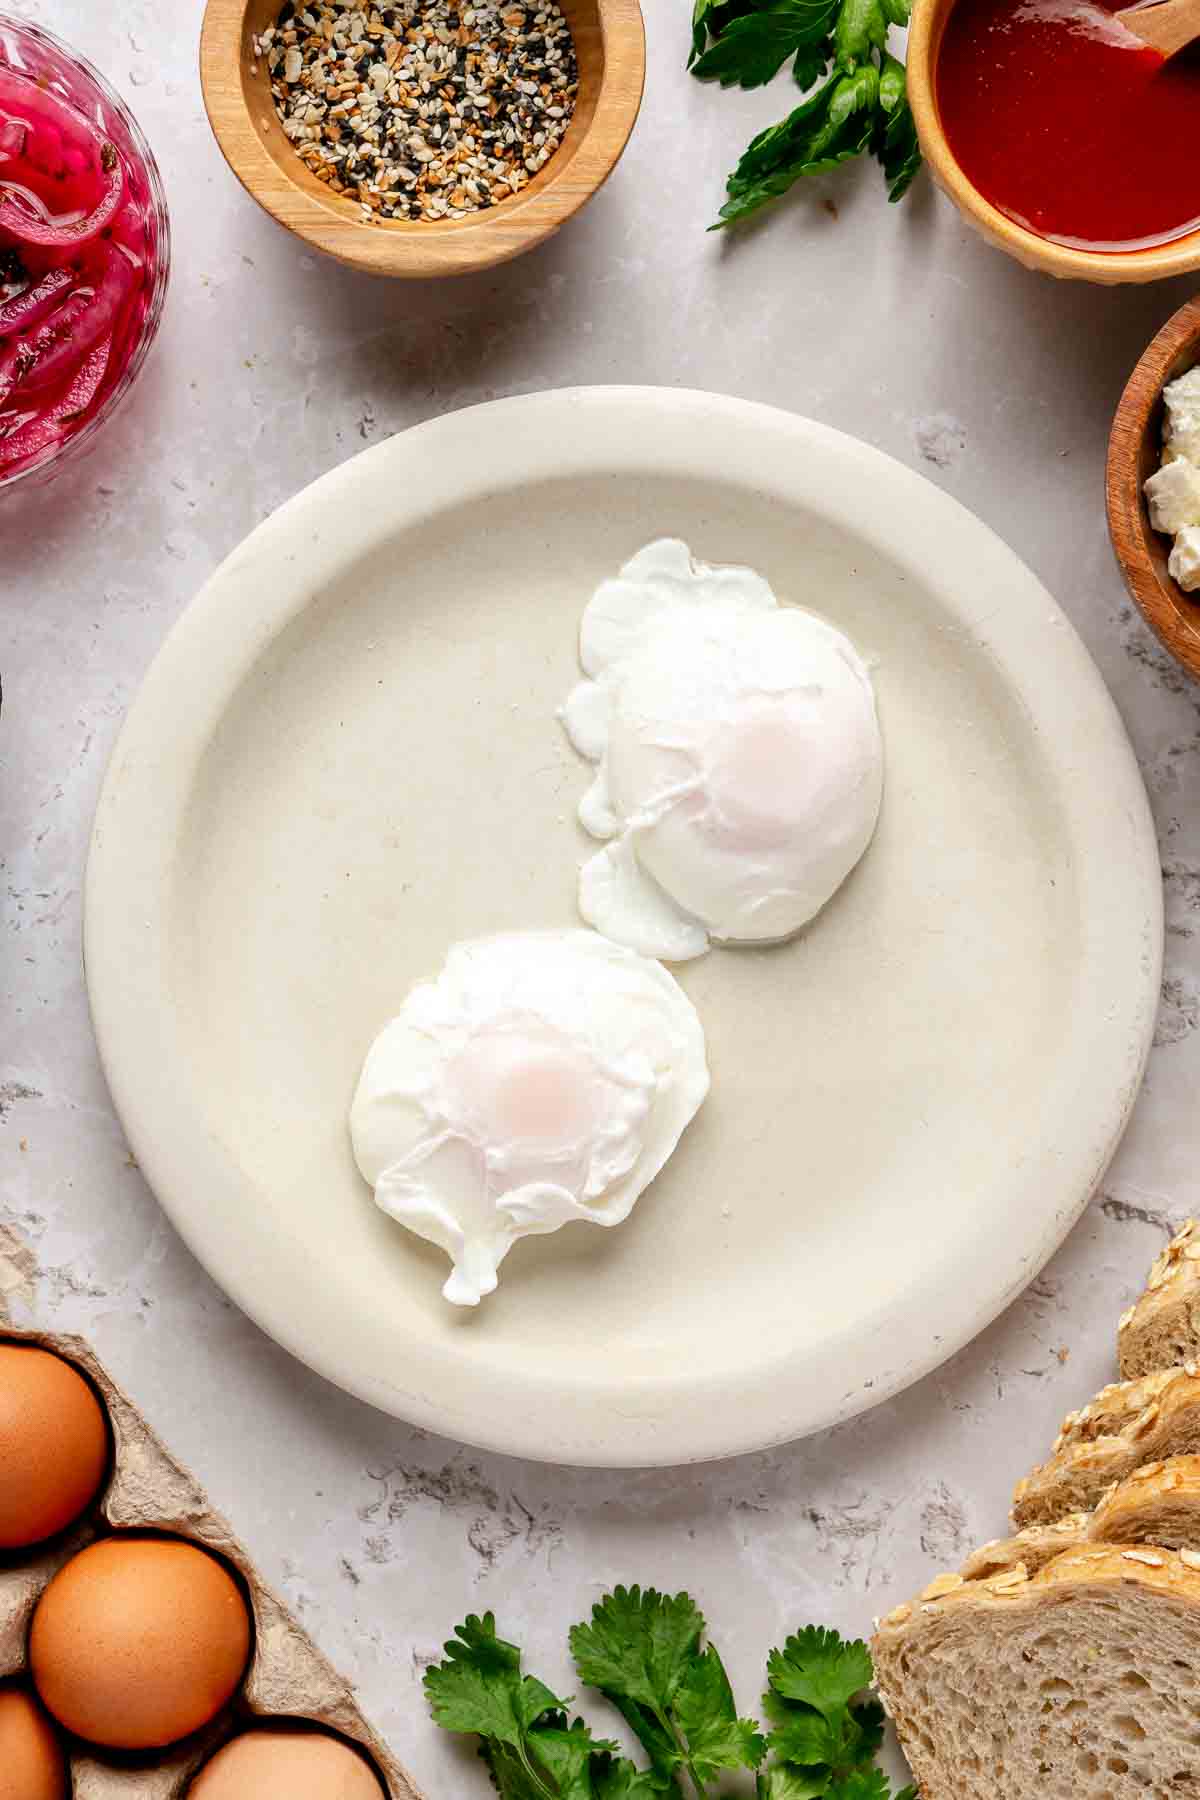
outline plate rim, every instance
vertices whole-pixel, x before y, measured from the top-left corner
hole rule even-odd
[[[116,1111],[139,1166],[168,1218],[217,1285],[269,1336],[333,1384],[411,1424],[495,1452],[583,1467],[677,1466],[765,1449],[837,1424],[903,1391],[975,1338],[1035,1277],[1087,1206],[1130,1119],[1153,1038],[1161,979],[1163,907],[1157,839],[1141,774],[1112,697],[1073,625],[1017,554],[951,495],[877,448],[823,424],[769,405],[684,388],[571,387],[481,403],[416,425],[328,470],[266,518],[223,560],[168,632],[127,712],[104,777],[88,854],[84,898],[84,959],[95,1038]],[[785,1357],[778,1367],[784,1397],[773,1406],[744,1393],[745,1377],[581,1389],[575,1382],[480,1376],[477,1366],[421,1347],[420,1332],[408,1333],[415,1367],[405,1378],[356,1363],[323,1293],[305,1292],[303,1305],[248,1241],[240,1264],[211,1225],[204,1200],[213,1178],[241,1179],[184,1094],[160,1072],[164,1003],[157,975],[169,897],[138,878],[169,866],[172,785],[185,798],[189,767],[203,758],[207,715],[217,718],[260,653],[320,590],[324,571],[492,481],[499,447],[506,481],[612,470],[614,460],[709,479],[722,472],[743,488],[769,478],[838,521],[954,596],[965,626],[1023,673],[1015,687],[1047,752],[1081,805],[1067,815],[1076,845],[1122,929],[1088,918],[1084,956],[1099,963],[1096,937],[1130,944],[1123,981],[1111,971],[1105,1011],[1120,1022],[1101,1043],[1099,1080],[1087,1069],[1060,1193],[1036,1229],[980,1258],[968,1303],[957,1296],[940,1331],[931,1331],[917,1292],[907,1342],[864,1355],[862,1344],[844,1343],[844,1373],[828,1390]],[[296,560],[297,525],[311,541],[291,583],[245,585],[264,559]],[[972,587],[961,594],[924,562],[927,543],[936,540],[949,568],[964,549]],[[1071,764],[1070,732],[1081,718],[1090,729],[1086,771]],[[866,517],[855,483],[837,479],[865,473],[882,505]],[[365,497],[372,482],[388,500],[373,520]],[[343,526],[338,495],[354,491],[353,526]],[[1003,612],[988,611],[988,595],[1004,590]],[[819,453],[778,459],[781,449]],[[323,538],[313,519],[334,520]],[[1053,648],[1053,675],[1040,661]]]

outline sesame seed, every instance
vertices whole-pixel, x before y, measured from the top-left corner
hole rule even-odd
[[[290,1],[253,44],[253,54],[267,65],[275,107],[287,135],[316,178],[359,201],[363,217],[438,220],[477,212],[518,193],[559,148],[573,114],[578,92],[578,66],[572,35],[557,4],[522,4],[520,0],[405,0],[380,8],[375,0],[322,0],[298,12]]]

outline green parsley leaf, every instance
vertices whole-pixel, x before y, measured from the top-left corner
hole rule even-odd
[[[455,1639],[445,1645],[447,1661],[427,1670],[423,1686],[436,1722],[450,1731],[475,1734],[517,1748],[534,1720],[562,1704],[552,1692],[534,1678],[520,1676],[520,1651],[496,1636],[494,1615],[489,1612],[481,1619],[472,1614],[458,1629]]]
[[[727,1675],[715,1648],[700,1649],[706,1622],[686,1592],[670,1598],[653,1589],[618,1588],[593,1608],[591,1622],[574,1627],[570,1644],[581,1680],[600,1689],[628,1721],[651,1758],[653,1779],[661,1790],[677,1792],[676,1773],[685,1769],[698,1793],[702,1796],[719,1770],[757,1767],[765,1751],[765,1740],[752,1722],[739,1719]]]
[[[557,1725],[537,1729],[530,1734],[529,1745],[537,1760],[552,1777],[559,1800],[593,1800],[592,1759],[599,1751],[610,1756],[618,1748],[612,1742],[595,1740],[582,1720],[577,1720],[569,1728]]]
[[[883,1743],[885,1714],[882,1705],[874,1698],[853,1704],[851,1714],[859,1735],[859,1760],[864,1761],[877,1755]]]
[[[795,157],[796,151],[827,113],[829,97],[835,84],[832,80],[801,103],[786,119],[760,132],[750,143],[728,181],[730,196],[746,193]]]
[[[873,112],[878,102],[880,79],[879,71],[873,63],[867,62],[857,69],[847,73],[836,83],[830,105],[830,120],[837,127],[847,122],[856,114]]]
[[[807,92],[824,77],[829,67],[830,53],[829,39],[825,39],[819,43],[800,47],[793,63],[792,73],[795,83],[802,91]]]
[[[468,1617],[447,1644],[445,1661],[426,1671],[425,1687],[434,1718],[444,1729],[476,1735],[499,1800],[682,1800],[682,1785],[698,1800],[711,1800],[713,1786],[726,1771],[757,1769],[756,1800],[893,1800],[890,1783],[873,1763],[883,1737],[883,1710],[875,1699],[863,1695],[873,1673],[866,1645],[842,1640],[835,1631],[809,1627],[769,1654],[769,1687],[763,1703],[772,1728],[768,1739],[752,1720],[739,1718],[728,1674],[714,1645],[705,1646],[705,1619],[688,1595],[620,1587],[595,1605],[590,1622],[574,1627],[570,1641],[580,1674],[618,1709],[650,1752],[651,1768],[643,1770],[621,1756],[614,1742],[596,1739],[583,1719],[570,1719],[564,1704],[540,1681],[523,1673],[519,1649],[498,1636],[493,1614]],[[894,1800],[918,1800],[911,1786]],[[769,1748],[774,1761],[761,1767]]]
[[[616,1762],[617,1745],[595,1739],[582,1719],[570,1724],[562,1702],[540,1680],[522,1674],[520,1652],[497,1635],[493,1614],[471,1615],[446,1645],[446,1661],[427,1670],[424,1687],[435,1720],[443,1729],[480,1736],[481,1753],[501,1800],[598,1800],[647,1800],[654,1789],[638,1785],[636,1768]],[[608,1785],[597,1789],[595,1775]]]
[[[669,1708],[693,1660],[697,1657],[706,1621],[686,1592],[671,1598],[650,1587],[644,1592],[636,1585],[630,1588],[618,1587],[593,1607],[590,1624],[577,1624],[570,1633],[570,1646],[581,1680],[606,1693],[613,1693],[656,1711]]]
[[[484,1740],[481,1746],[480,1755],[489,1773],[493,1785],[502,1800],[546,1800],[550,1792],[522,1758],[516,1749],[508,1747],[496,1740]]]
[[[885,53],[880,74],[880,105],[883,130],[877,128],[873,151],[884,170],[890,202],[897,202],[907,192],[921,165],[922,158],[914,122],[907,96],[905,69],[896,59]]]
[[[832,29],[841,0],[770,0],[770,4],[733,20],[693,63],[693,73],[701,80],[715,79],[723,86],[739,85],[747,90],[768,83],[790,57],[797,56],[797,77],[812,64],[812,54],[801,60],[800,51],[824,42]]]
[[[836,1767],[856,1764],[859,1759],[847,1740],[848,1734],[845,1727],[851,1723],[848,1711],[842,1713],[835,1724],[810,1708],[796,1708],[786,1722],[771,1732],[769,1740],[771,1750],[785,1762],[808,1767],[818,1765],[828,1770]]]
[[[629,1700],[610,1690],[604,1690],[605,1698],[623,1717],[650,1759],[650,1772],[657,1791],[677,1795],[676,1772],[683,1765],[684,1759],[679,1743],[668,1722],[657,1715],[653,1709]]]
[[[850,74],[833,77],[786,120],[754,140],[728,181],[728,198],[719,215],[718,229],[740,221],[789,189],[800,177],[829,170],[869,149],[875,128],[874,111],[878,93],[878,74],[872,64]]]
[[[886,49],[889,29],[907,24],[913,0],[694,0],[692,39],[689,66],[699,78],[748,89],[767,84],[790,59],[794,81],[808,96],[797,110],[755,138],[727,182],[727,196],[714,230],[746,219],[805,176],[823,172],[870,151],[882,165],[891,202],[904,197],[921,166],[921,154],[907,97],[903,64]]]
[[[747,14],[776,3],[776,0],[695,0],[692,19],[692,49],[689,61],[689,68],[704,50],[709,38],[718,38],[731,23]]]
[[[766,1741],[753,1721],[738,1719],[731,1684],[715,1646],[711,1646],[693,1663],[680,1686],[674,1713],[687,1741],[690,1766],[706,1785],[722,1769],[757,1768],[766,1752]]]
[[[847,1642],[835,1631],[817,1627],[809,1627],[788,1639],[783,1650],[772,1650],[768,1663],[768,1672],[771,1689],[786,1699],[803,1703],[830,1718],[849,1706],[851,1700],[869,1686],[874,1674],[868,1647],[860,1641]]]
[[[838,67],[849,72],[868,62],[873,51],[881,51],[887,38],[888,22],[881,0],[843,0],[834,29],[835,60]]]
[[[779,1768],[793,1775],[801,1794],[813,1793],[848,1800],[890,1800],[890,1786],[841,1790],[846,1781],[861,1774],[873,1782],[884,1779],[872,1766],[883,1737],[883,1711],[877,1700],[859,1697],[874,1673],[866,1645],[842,1640],[838,1633],[810,1627],[771,1653],[768,1664],[770,1685],[763,1704],[773,1728],[768,1741]]]
[[[821,1764],[835,1769],[866,1764],[876,1755],[883,1742],[883,1709],[876,1700],[866,1700],[833,1712],[827,1717],[803,1703],[788,1701],[771,1690],[763,1698],[763,1707],[773,1727],[769,1737],[769,1748],[785,1761],[807,1766]]]
[[[891,1783],[880,1769],[873,1768],[856,1770],[834,1781],[826,1790],[826,1800],[892,1800]],[[895,1800],[916,1800],[915,1789],[907,1788]]]
[[[593,1766],[593,1789],[596,1800],[662,1800],[662,1790],[649,1772],[638,1770],[632,1762],[626,1759],[599,1759]]]
[[[830,1776],[827,1768],[808,1769],[776,1763],[758,1777],[757,1794],[759,1800],[824,1800],[827,1793]]]
[[[685,1753],[668,1715],[692,1660],[698,1655],[705,1620],[687,1594],[670,1597],[637,1587],[619,1587],[594,1607],[590,1624],[579,1624],[570,1632],[570,1646],[581,1680],[599,1689],[624,1717],[650,1758],[652,1771],[661,1790],[674,1791],[676,1771],[685,1764]]]
[[[688,63],[689,67],[693,66],[696,60],[704,51],[708,37],[708,23],[717,0],[695,0],[692,18],[692,47]]]

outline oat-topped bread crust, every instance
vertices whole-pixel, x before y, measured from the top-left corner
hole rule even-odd
[[[1147,1381],[1143,1379],[1104,1391],[1091,1406],[1067,1422],[1053,1457],[1020,1482],[1014,1493],[1013,1522],[1020,1530],[1031,1525],[1052,1523],[1071,1512],[1093,1510],[1112,1483],[1122,1481],[1143,1464],[1200,1452],[1200,1373],[1193,1364]],[[1104,1435],[1090,1436],[1090,1422],[1098,1405],[1109,1428]]]
[[[1088,1539],[1095,1543],[1151,1543],[1159,1547],[1200,1553],[1200,1455],[1186,1454],[1143,1465],[1106,1495],[1092,1516],[1088,1528]]]
[[[1092,1544],[1144,1545],[1200,1553],[1200,1455],[1185,1455],[1143,1465],[1107,1492],[1092,1514],[1072,1513],[1052,1523],[1033,1525],[1013,1536],[984,1545],[965,1561],[960,1571],[966,1581],[979,1581],[1021,1567],[1031,1577],[1064,1551]]]
[[[1117,1332],[1121,1375],[1127,1379],[1200,1358],[1200,1224],[1190,1219],[1153,1264],[1144,1294],[1121,1318]]]
[[[960,1572],[966,1582],[982,1581],[1018,1568],[1031,1577],[1066,1550],[1079,1547],[1086,1542],[1092,1515],[1080,1512],[1070,1514],[1049,1524],[1031,1526],[1007,1538],[994,1540],[975,1550],[962,1565]]]
[[[960,1575],[941,1577],[917,1603],[900,1607],[883,1620],[871,1645],[879,1688],[924,1800],[1125,1800],[1180,1800],[1200,1794],[1200,1749],[1193,1672],[1200,1660],[1200,1555],[1132,1546],[1067,1550],[1030,1580],[1019,1569],[967,1584]]]
[[[1113,1383],[1101,1389],[1086,1406],[1067,1415],[1054,1442],[1053,1450],[1055,1454],[1070,1446],[1088,1443],[1118,1433],[1152,1401],[1157,1400],[1180,1372],[1196,1373],[1196,1365],[1181,1364],[1153,1372],[1133,1380]]]

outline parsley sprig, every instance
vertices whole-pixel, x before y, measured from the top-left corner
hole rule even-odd
[[[821,173],[862,154],[872,154],[882,165],[890,201],[898,201],[909,189],[922,161],[908,99],[904,66],[887,48],[889,28],[908,23],[912,0],[694,0],[690,65],[697,78],[750,88],[767,84],[790,61],[793,80],[808,95],[788,116],[753,139],[727,182],[727,197],[714,230],[745,219],[806,175]]]
[[[883,1710],[866,1693],[873,1676],[866,1644],[845,1641],[835,1632],[810,1626],[770,1653],[764,1709],[770,1732],[738,1714],[729,1679],[715,1646],[706,1641],[705,1619],[688,1594],[669,1595],[637,1587],[614,1589],[569,1636],[578,1675],[619,1711],[649,1758],[646,1769],[621,1756],[615,1743],[595,1737],[581,1718],[570,1719],[569,1702],[523,1671],[519,1649],[498,1637],[493,1614],[468,1617],[445,1647],[447,1660],[428,1669],[424,1687],[435,1721],[447,1730],[479,1736],[481,1754],[501,1800],[682,1800],[685,1792],[705,1800],[728,1771],[757,1770],[757,1800],[893,1800],[890,1783],[874,1762],[883,1738]],[[907,1788],[894,1800],[916,1800],[915,1789]]]

